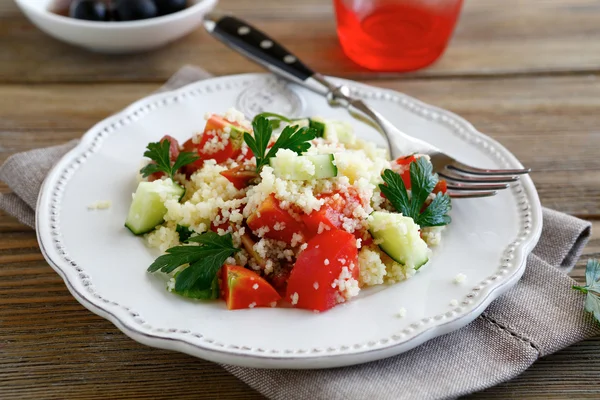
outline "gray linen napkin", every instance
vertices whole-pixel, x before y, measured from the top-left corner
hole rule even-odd
[[[600,334],[600,326],[583,308],[583,295],[570,288],[575,282],[566,275],[572,268],[589,238],[591,231],[590,223],[549,209],[543,209],[544,227],[540,241],[528,259],[526,271],[520,282],[509,292],[492,303],[482,316],[463,329],[432,340],[417,348],[398,356],[357,366],[325,370],[263,370],[230,366],[223,367],[249,385],[271,399],[428,399],[451,398],[481,390],[511,379],[521,373],[540,357],[550,354],[579,341]],[[63,145],[16,154],[10,157],[0,169],[0,179],[7,183],[13,193],[0,195],[0,208],[17,217],[22,223],[33,227],[35,203],[42,181],[53,164],[78,142],[73,141]],[[191,67],[184,67],[160,90],[169,90],[209,76],[205,71]]]

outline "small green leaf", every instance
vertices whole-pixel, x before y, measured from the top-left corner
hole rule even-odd
[[[415,216],[419,214],[428,196],[433,190],[438,180],[438,177],[432,173],[432,165],[425,157],[421,157],[410,164],[411,196],[411,202],[410,206],[411,212],[411,216]]]
[[[279,149],[289,149],[300,154],[308,150],[311,146],[310,141],[316,137],[316,133],[314,129],[304,127],[299,129],[298,126],[286,126],[271,148],[267,153],[267,148],[272,136],[273,129],[269,121],[260,114],[253,121],[253,127],[254,137],[248,133],[244,133],[244,140],[252,151],[256,159],[257,169],[259,173],[264,165],[268,164],[270,158],[274,157]]]
[[[148,269],[149,273],[159,271],[166,273],[170,273],[182,266],[187,266],[175,276],[175,291],[182,293],[193,293],[189,291],[201,291],[210,289],[211,285],[218,271],[224,263],[226,259],[240,250],[233,246],[231,233],[221,236],[214,232],[208,232],[197,236],[188,237],[188,243],[195,243],[199,245],[188,245],[176,246],[168,249],[165,254],[157,258]]]
[[[176,229],[177,234],[178,233],[179,237],[179,241],[182,243],[186,243],[190,237],[190,236],[195,232],[188,227],[187,227],[177,224]]]
[[[586,266],[586,284],[588,289],[600,292],[600,261],[597,259],[589,259]]]
[[[596,259],[589,259],[586,266],[586,286],[572,286],[572,288],[586,294],[585,310],[592,313],[596,320],[600,321],[600,261]]]
[[[198,155],[191,152],[180,152],[176,160],[171,169],[170,175],[172,179],[175,174],[179,169],[200,159]]]
[[[385,183],[379,185],[380,190],[386,197],[398,212],[402,213],[405,216],[410,216],[411,209],[410,208],[410,200],[404,183],[400,175],[387,168],[384,172],[382,177]]]
[[[180,152],[173,166],[171,166],[170,153],[170,147],[171,143],[169,139],[164,139],[159,142],[152,142],[148,144],[144,156],[154,161],[139,170],[143,177],[147,177],[152,174],[158,172],[163,172],[173,180],[175,174],[180,168],[193,162],[199,159],[198,156],[190,152]]]
[[[451,198],[446,194],[438,193],[423,211],[423,208],[427,199],[435,187],[438,181],[438,175],[432,173],[432,165],[425,157],[421,157],[410,164],[411,194],[410,197],[401,176],[397,173],[389,169],[385,170],[382,175],[384,183],[379,185],[381,191],[396,210],[404,215],[412,218],[421,227],[448,225],[451,221],[451,217],[447,214],[451,208]]]
[[[451,208],[451,202],[450,198],[447,194],[437,193],[436,197],[432,201],[423,212],[419,215],[414,222],[421,226],[441,226],[451,224],[451,217],[447,214]]]

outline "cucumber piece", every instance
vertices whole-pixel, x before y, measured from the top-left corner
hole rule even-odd
[[[276,176],[283,179],[294,180],[307,180],[329,178],[337,176],[338,170],[335,164],[335,159],[333,154],[308,155],[304,156],[286,156],[279,156],[271,158],[269,162]]]
[[[161,224],[167,211],[164,202],[169,199],[175,199],[180,200],[183,196],[185,192],[184,188],[168,179],[169,180],[158,180],[151,182],[140,182],[134,195],[125,224],[125,225],[134,235],[140,235],[152,231],[157,225]]]
[[[316,121],[313,123],[319,123],[324,125],[323,137],[328,140],[336,142],[335,141],[346,144],[353,144],[355,141],[355,136],[353,131],[353,127],[348,122],[335,120],[325,120],[321,118],[314,118],[310,121]]]
[[[291,120],[288,124],[290,126],[297,126],[300,128],[305,127],[309,127],[310,125],[310,119],[306,118],[298,118],[300,119],[295,119]]]
[[[317,132],[316,136],[319,137],[324,137],[324,134],[326,127],[325,123],[318,118],[313,118],[309,120],[309,127],[315,129]]]
[[[374,211],[368,218],[369,231],[378,245],[380,249],[395,261],[401,264],[418,269],[428,261],[430,252],[425,241],[420,237],[419,226],[415,224],[412,218],[403,216],[402,214]]]

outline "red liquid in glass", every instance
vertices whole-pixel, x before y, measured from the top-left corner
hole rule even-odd
[[[405,71],[417,69],[429,65],[443,53],[454,28],[463,0],[446,0],[427,5],[425,1],[412,0],[382,2],[372,1],[369,9],[358,11],[351,8],[353,0],[334,0],[336,10],[338,35],[343,49],[347,56],[358,64],[370,69],[384,71]],[[354,0],[358,5],[369,3]]]

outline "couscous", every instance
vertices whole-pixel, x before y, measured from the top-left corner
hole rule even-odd
[[[356,137],[351,126],[345,122],[314,118],[292,119],[265,112],[249,121],[238,111],[230,109],[224,115],[206,114],[206,127],[181,145],[170,136],[148,145],[126,225],[134,234],[143,235],[148,245],[164,253],[149,268],[150,272],[163,275],[169,291],[187,297],[201,299],[224,299],[229,309],[269,307],[286,304],[295,307],[320,312],[352,299],[365,287],[400,282],[413,276],[430,258],[430,247],[440,243],[443,227],[449,223],[450,200],[445,185],[432,171],[427,156],[413,155],[389,161],[384,150]]]

